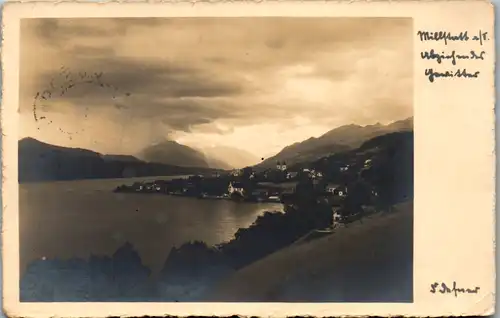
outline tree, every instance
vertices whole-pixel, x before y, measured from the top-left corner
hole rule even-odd
[[[360,179],[349,186],[347,190],[348,196],[347,194],[348,199],[353,201],[359,204],[360,205],[366,205],[370,203],[371,197],[371,190],[369,184],[365,181],[361,179]]]
[[[413,133],[397,133],[386,135],[373,140],[371,143],[377,142],[381,150],[374,159],[371,168],[361,174],[373,187],[378,194],[376,202],[378,209],[384,210],[397,203],[413,198]]]
[[[314,187],[312,180],[304,176],[299,179],[299,181],[296,186],[296,194],[298,202],[298,204],[301,204],[306,205],[311,203],[311,201],[316,201]]]
[[[246,167],[242,169],[242,175],[244,179],[249,179],[249,178],[252,174],[253,173],[253,169],[250,167]]]

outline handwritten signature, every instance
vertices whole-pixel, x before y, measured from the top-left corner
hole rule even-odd
[[[440,292],[438,293],[445,294],[454,294],[455,297],[458,297],[458,294],[476,294],[480,291],[480,287],[469,288],[465,288],[457,287],[457,283],[454,281],[452,287],[448,287],[444,282],[438,283],[440,282],[436,282],[430,285],[431,289],[430,288],[430,292],[434,294]]]

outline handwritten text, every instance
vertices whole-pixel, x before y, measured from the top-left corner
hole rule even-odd
[[[458,287],[456,282],[454,280],[452,288],[446,285],[446,284],[442,282],[443,283],[436,282],[430,285],[430,292],[434,294],[438,293],[445,294],[454,294],[455,297],[458,297],[458,294],[476,294],[479,292],[480,288],[481,287],[467,288]]]
[[[489,37],[488,33],[481,30],[479,30],[477,34],[470,36],[469,35],[468,31],[464,31],[457,34],[452,34],[451,32],[441,31],[436,31],[432,32],[426,31],[418,31],[417,34],[422,42],[427,41],[443,41],[445,45],[448,45],[448,42],[456,42],[454,41],[464,42],[472,40],[473,41],[479,41],[482,46],[484,41],[488,41]]]
[[[443,65],[447,62],[454,66],[464,61],[474,61],[479,62],[484,61],[487,57],[487,52],[484,50],[437,50],[434,48],[430,48],[420,52],[420,59],[430,62],[434,62],[439,65]],[[471,41],[478,43],[482,46],[485,42],[490,40],[488,32],[480,30],[473,33],[469,31],[463,31],[458,33],[454,33],[446,31],[417,31],[418,39],[422,42],[442,42],[445,46],[452,42],[467,42]],[[466,79],[477,79],[480,75],[480,71],[475,70],[471,70],[462,66],[454,69],[436,69],[430,66],[424,70],[424,74],[430,83],[435,83],[437,79],[453,78]]]

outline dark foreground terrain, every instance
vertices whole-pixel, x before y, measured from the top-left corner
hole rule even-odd
[[[258,224],[240,232],[235,239],[218,247],[210,247],[200,242],[189,243],[171,251],[160,274],[152,277],[150,269],[143,265],[138,254],[130,244],[123,245],[112,257],[92,257],[88,260],[77,259],[65,260],[39,260],[31,263],[21,280],[21,301],[51,302],[108,301],[154,301],[173,302],[177,301],[256,302],[411,302],[413,281],[413,208],[411,203],[402,203],[390,212],[374,214],[360,222],[351,223],[346,227],[337,228],[325,237],[311,240],[304,240],[290,237],[268,245],[257,239],[255,244],[250,244],[254,235],[262,236],[262,231],[267,232],[274,217],[262,217]],[[303,228],[302,233],[308,230]]]
[[[396,211],[386,215],[375,215],[361,223],[356,223],[347,228],[339,228],[335,233],[313,241],[294,244],[238,271],[226,279],[207,294],[210,301],[258,302],[411,302],[413,286],[413,209],[411,202],[396,206]]]

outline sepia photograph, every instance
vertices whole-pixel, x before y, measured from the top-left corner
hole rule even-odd
[[[19,302],[311,302],[413,303],[414,299],[414,236],[413,47],[414,31],[412,17],[250,17],[62,18],[29,18],[20,20],[18,159],[19,209]]]

